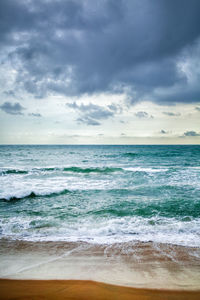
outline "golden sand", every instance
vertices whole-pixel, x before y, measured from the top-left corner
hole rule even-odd
[[[53,299],[60,300],[64,299],[77,300],[110,300],[114,299],[119,300],[191,300],[200,300],[200,291],[182,291],[166,290],[146,289],[142,289],[119,286],[84,280],[10,280],[2,279],[0,282],[0,299],[6,300],[9,299]]]

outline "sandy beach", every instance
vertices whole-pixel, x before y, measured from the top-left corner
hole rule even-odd
[[[143,300],[158,299],[162,300],[167,299],[189,300],[200,299],[200,290],[199,285],[200,279],[199,256],[199,249],[147,243],[104,245],[94,245],[86,243],[75,243],[47,242],[37,243],[18,241],[1,240],[0,245],[0,299],[82,299],[87,300],[122,299],[138,299]]]
[[[68,280],[0,280],[0,299],[48,299],[93,300],[107,300],[111,299],[130,300],[128,299],[137,300],[154,300],[152,299],[161,300],[200,300],[200,291],[181,291],[167,290],[145,289],[139,289],[113,285],[90,281]]]

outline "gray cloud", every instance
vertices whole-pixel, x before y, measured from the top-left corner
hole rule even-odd
[[[200,107],[196,107],[194,108],[198,111],[200,111]]]
[[[11,102],[4,102],[0,107],[1,110],[9,114],[16,115],[23,115],[22,111],[26,109],[18,102],[12,104]]]
[[[200,136],[200,133],[198,133],[194,131],[186,131],[185,133],[184,131],[184,136],[187,137],[193,137]]]
[[[43,116],[39,113],[30,113],[27,115],[31,116],[36,117],[41,117]]]
[[[181,114],[179,113],[168,112],[164,112],[162,113],[168,116],[173,117],[181,116]]]
[[[144,111],[140,111],[136,113],[135,112],[135,116],[139,118],[148,118],[148,113]]]
[[[161,130],[160,133],[163,134],[167,134],[168,132],[164,130]]]
[[[83,123],[87,125],[97,126],[101,125],[101,123],[87,116],[82,117],[78,118],[77,117],[77,122],[79,123]]]
[[[105,120],[113,116],[114,116],[114,114],[118,112],[118,106],[113,105],[115,104],[109,105],[106,108],[102,106],[96,105],[91,103],[86,105],[82,104],[79,105],[75,102],[71,103],[66,103],[66,106],[71,108],[79,112],[80,116],[77,120],[80,123],[84,123],[88,125],[94,125],[94,126],[102,124],[98,121],[101,120]]]
[[[138,118],[153,118],[153,116],[148,114],[148,113],[144,111],[140,111],[136,113],[135,112],[135,116]]]
[[[190,102],[198,102],[200,98],[200,89],[198,83],[191,84],[186,75],[177,68],[177,63],[186,56],[190,58],[192,53],[197,60],[200,54],[198,43],[200,36],[200,0],[175,0],[171,1],[161,0],[125,0],[107,0],[103,1],[85,0],[62,0],[34,1],[0,0],[0,39],[2,55],[4,59],[1,63],[5,64],[9,61],[17,71],[16,86],[39,98],[54,93],[69,95],[89,94],[103,92],[123,92],[129,90],[130,103],[148,98],[159,103]],[[164,90],[161,94],[157,93],[160,88]]]
[[[6,96],[15,98],[15,94],[14,91],[10,90],[2,92],[6,95]]]

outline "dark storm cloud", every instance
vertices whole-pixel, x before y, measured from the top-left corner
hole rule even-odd
[[[200,133],[198,133],[194,131],[186,131],[184,134],[185,137],[193,137],[200,136]]]
[[[182,115],[179,113],[167,112],[163,112],[163,114],[164,114],[171,117],[176,117]]]
[[[160,99],[157,102],[165,104],[178,103],[191,103],[200,102],[200,89],[199,84],[198,82],[196,86],[192,86],[192,88],[187,85],[187,82],[183,83],[183,84],[178,86],[180,87],[172,93],[169,94],[169,96],[166,90],[166,95],[163,94],[158,96],[155,96],[155,99]],[[199,58],[200,56],[200,51],[199,53]],[[199,73],[200,75],[200,71],[199,69]],[[200,81],[200,76],[199,79]]]
[[[23,115],[22,111],[26,109],[22,106],[21,105],[21,104],[17,102],[12,104],[11,102],[4,102],[0,107],[1,110],[9,114],[16,115]]]
[[[75,102],[71,103],[67,103],[66,106],[71,108],[79,112],[80,116],[81,117],[76,120],[80,123],[84,123],[88,125],[98,125],[102,124],[98,121],[101,120],[105,120],[113,116],[118,110],[118,106],[117,106],[113,104],[106,107],[101,106],[97,105],[91,103],[86,105],[82,104],[79,105]]]
[[[191,89],[185,75],[177,70],[177,61],[188,46],[194,45],[200,36],[200,0],[151,0],[106,0],[102,1],[88,0],[51,0],[47,1],[41,0],[34,1],[0,0],[0,40],[2,53],[7,53],[7,58],[19,72],[15,83],[39,99],[53,93],[68,95],[88,94],[102,92],[120,92],[129,90],[128,94],[131,103],[143,99],[146,95],[150,95],[151,100],[159,103],[168,102],[198,102],[200,98],[200,89],[197,85]],[[166,93],[159,95],[153,92],[158,88],[163,88],[167,90],[176,85],[185,86],[184,94],[180,88],[169,95]],[[198,50],[195,56],[199,56]],[[6,58],[2,63],[6,64]]]

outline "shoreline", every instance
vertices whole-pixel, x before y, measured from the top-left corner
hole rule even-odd
[[[11,280],[30,281],[53,281],[58,280],[67,282],[71,280],[80,281],[92,281],[110,285],[144,289],[163,289],[185,291],[196,291],[200,290],[200,248],[188,248],[166,244],[144,243],[125,243],[108,245],[83,243],[63,242],[34,242],[5,240],[0,240],[0,279],[5,280]]]
[[[189,291],[158,289],[136,288],[108,284],[100,282],[85,280],[22,280],[4,279],[0,279],[0,299],[4,300],[11,299],[51,299],[90,300],[106,300],[110,299],[131,300],[155,300],[153,299],[161,300],[165,299],[172,300],[184,300],[188,299],[192,300],[196,300],[200,299],[200,289],[196,291]]]

